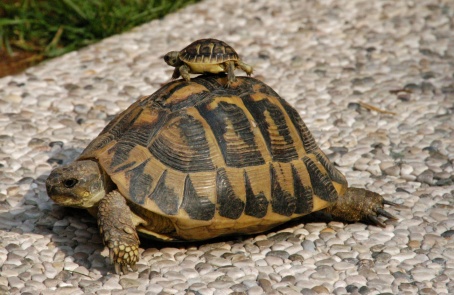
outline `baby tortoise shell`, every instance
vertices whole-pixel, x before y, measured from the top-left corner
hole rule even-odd
[[[240,60],[239,56],[233,48],[225,42],[215,39],[201,39],[192,43],[180,51],[171,51],[164,56],[164,59],[167,64],[176,68],[171,78],[176,79],[181,75],[188,83],[190,80],[190,73],[198,74],[209,73],[217,73],[226,72],[228,77],[228,85],[237,80],[233,71],[237,68],[239,68],[245,72],[249,76],[253,73],[253,68]]]
[[[368,219],[379,225],[385,226],[376,216],[394,217],[383,209],[383,204],[392,204],[376,193],[358,188],[349,188],[346,180],[319,148],[297,111],[265,84],[253,78],[241,77],[228,88],[223,87],[227,81],[226,74],[200,76],[187,83],[179,79],[167,84],[150,96],[141,98],[110,122],[73,163],[54,169],[46,181],[48,195],[59,205],[86,208],[97,217],[100,230],[117,272],[126,272],[138,259],[139,240],[136,231],[163,240],[202,240],[222,235],[260,233],[295,218],[323,209],[333,215],[349,221]]]

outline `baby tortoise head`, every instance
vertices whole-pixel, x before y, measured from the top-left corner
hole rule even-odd
[[[164,57],[164,61],[169,65],[175,67],[180,66],[182,63],[179,57],[179,51],[169,51]]]

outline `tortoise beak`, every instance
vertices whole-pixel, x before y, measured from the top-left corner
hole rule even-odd
[[[54,196],[56,192],[55,188],[60,182],[61,176],[62,178],[61,174],[54,170],[51,173],[48,177],[46,181],[46,189],[48,196],[52,198],[53,194]]]

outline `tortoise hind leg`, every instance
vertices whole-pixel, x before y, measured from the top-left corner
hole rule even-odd
[[[239,60],[239,61],[236,62],[237,66],[238,67],[242,70],[249,76],[251,76],[253,72],[253,67]]]
[[[127,205],[124,197],[117,191],[113,191],[108,194],[100,201],[98,209],[98,224],[104,243],[109,249],[109,256],[112,263],[114,264],[116,273],[119,274],[121,270],[125,275],[128,271],[128,266],[132,268],[139,259],[139,255],[138,250],[140,242],[132,220],[132,213],[130,209]]]
[[[397,205],[397,204],[387,201],[380,195],[374,192],[359,188],[355,188],[349,187],[344,196],[339,197],[336,203],[330,207],[326,208],[325,212],[342,219],[353,222],[363,220],[370,220],[372,223],[381,227],[385,227],[384,223],[378,219],[378,216],[383,216],[389,219],[397,220],[397,218],[383,209],[385,204],[392,205]]]
[[[235,62],[231,61],[227,61],[226,63],[225,61],[225,65],[224,67],[227,74],[228,79],[228,83],[227,86],[230,86],[231,83],[236,81],[236,78],[234,72],[236,67]]]

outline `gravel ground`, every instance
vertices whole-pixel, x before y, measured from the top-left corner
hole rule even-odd
[[[28,70],[24,74],[0,78],[0,294],[303,294],[454,294],[454,3],[450,0],[389,1],[381,0],[266,1],[212,0],[203,2],[76,52],[71,53]],[[94,219],[82,211],[67,209],[54,205],[45,192],[44,182],[53,167],[70,162],[101,130],[112,117],[142,95],[151,94],[170,78],[172,70],[161,58],[167,51],[181,49],[192,41],[204,37],[215,37],[230,43],[243,56],[244,61],[255,66],[255,76],[264,81],[297,108],[322,148],[346,175],[351,185],[369,188],[406,207],[389,210],[401,218],[384,229],[363,224],[346,224],[317,216],[302,224],[294,223],[265,234],[240,238],[231,238],[197,244],[157,244],[143,240],[138,271],[121,276],[113,274]]]

